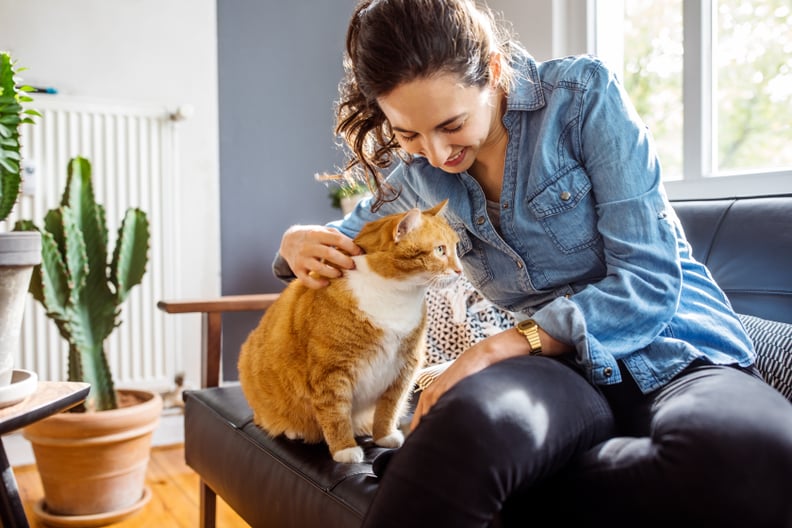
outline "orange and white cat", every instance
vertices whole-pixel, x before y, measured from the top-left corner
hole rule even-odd
[[[365,225],[354,240],[365,254],[354,257],[356,266],[322,289],[309,289],[299,281],[291,282],[265,314],[242,346],[238,365],[241,387],[254,413],[254,422],[272,436],[284,435],[311,443],[326,441],[335,461],[347,463],[362,462],[364,454],[354,437],[369,434],[378,446],[400,447],[405,437],[398,428],[412,384],[423,358],[426,322],[425,294],[428,288],[449,286],[461,275],[461,267],[456,251],[458,236],[440,214],[447,200],[426,211],[417,209],[381,218]]]

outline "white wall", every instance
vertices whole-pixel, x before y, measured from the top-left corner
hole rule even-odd
[[[97,0],[0,0],[0,49],[8,50],[27,70],[22,75],[25,84],[56,87],[59,93],[108,101],[164,105],[174,110],[185,103],[194,106],[194,115],[179,125],[183,217],[180,224],[182,274],[178,284],[169,285],[171,295],[180,297],[201,298],[218,295],[219,290],[218,110],[216,12],[215,0],[131,0],[119,1]],[[172,352],[183,354],[189,380],[199,380],[196,359],[200,345],[200,322],[198,316],[170,316],[184,318],[181,327],[183,350]]]
[[[487,3],[493,11],[502,15],[504,19],[510,23],[517,34],[517,38],[538,61],[542,61],[557,57],[587,52],[587,0],[493,0],[489,0]]]
[[[526,48],[536,60],[542,61],[553,57],[552,21],[553,11],[553,0],[532,0],[528,3],[524,0],[490,0],[486,3],[498,17],[503,19],[512,26],[517,38]]]

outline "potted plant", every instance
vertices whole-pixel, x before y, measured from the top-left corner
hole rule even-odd
[[[16,222],[15,230],[41,232],[41,264],[34,269],[29,290],[33,297],[42,304],[69,346],[68,380],[89,382],[91,386],[86,402],[78,410],[53,416],[25,428],[24,435],[31,442],[44,489],[44,501],[35,511],[44,521],[62,525],[68,522],[111,522],[139,510],[151,495],[144,485],[152,433],[158,422],[162,407],[161,397],[152,391],[116,390],[104,349],[105,341],[120,323],[120,307],[133,287],[141,282],[146,270],[150,237],[147,216],[141,209],[129,207],[121,223],[112,256],[107,248],[108,238],[104,207],[95,201],[91,177],[91,165],[87,159],[76,157],[69,162],[67,180],[60,206],[48,211],[41,230],[30,220]]]
[[[16,394],[13,401],[2,396],[14,377],[14,358],[18,349],[27,287],[33,267],[40,262],[40,238],[38,233],[1,232],[0,237],[0,405],[7,405],[16,402],[21,394]],[[0,50],[0,222],[4,222],[16,204],[21,189],[21,149],[19,128],[22,123],[32,123],[32,116],[38,116],[37,111],[23,108],[23,104],[33,100],[24,93],[30,88],[17,86],[17,68],[9,53]],[[35,383],[27,385],[35,390]]]
[[[318,174],[314,177],[317,181],[333,183],[334,187],[330,191],[329,195],[332,207],[341,210],[344,216],[353,210],[359,201],[371,195],[367,185],[349,174]]]

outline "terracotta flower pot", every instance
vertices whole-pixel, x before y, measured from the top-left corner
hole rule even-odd
[[[37,512],[46,524],[68,525],[69,516],[82,516],[91,521],[81,525],[100,525],[102,520],[118,520],[120,511],[124,517],[135,512],[147,502],[149,496],[145,487],[145,475],[150,454],[151,436],[158,423],[162,408],[162,399],[158,394],[146,391],[120,390],[118,395],[138,397],[140,403],[109,411],[80,413],[61,413],[26,427],[23,434],[32,444],[37,466],[44,490],[44,503]],[[63,516],[64,522],[51,522],[54,516]]]

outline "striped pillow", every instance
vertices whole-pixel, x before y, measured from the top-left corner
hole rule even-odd
[[[769,384],[775,388],[789,400],[792,401],[792,324],[768,320],[754,316],[742,314],[738,315],[753,342],[757,353],[756,366]]]

